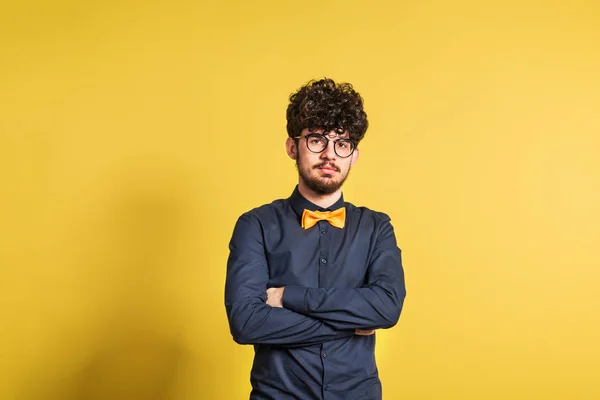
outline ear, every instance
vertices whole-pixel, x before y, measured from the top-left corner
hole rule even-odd
[[[353,153],[351,157],[351,163],[350,165],[351,167],[355,164],[359,157],[360,152],[358,148],[356,148]]]
[[[288,156],[292,159],[296,160],[297,158],[297,148],[295,140],[289,137],[288,137],[286,141],[286,149]]]

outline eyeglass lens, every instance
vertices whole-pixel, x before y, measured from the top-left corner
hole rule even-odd
[[[318,134],[311,134],[307,136],[307,144],[310,151],[317,153],[324,151],[328,144],[329,140],[324,135]],[[334,141],[334,150],[336,154],[340,157],[347,157],[353,153],[354,147],[354,143],[347,139],[338,139]]]

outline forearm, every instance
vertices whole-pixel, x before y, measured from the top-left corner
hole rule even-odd
[[[353,335],[353,330],[337,329],[324,322],[295,312],[287,309],[271,307],[259,301],[244,301],[226,305],[231,333],[235,341],[240,344],[265,344],[291,347],[318,344],[339,338]]]
[[[405,292],[403,284],[392,290],[374,285],[353,289],[341,289],[309,288],[294,286],[287,286],[284,293],[283,304],[285,308],[326,323],[337,329],[368,329],[389,328],[396,324],[400,316],[405,296]]]

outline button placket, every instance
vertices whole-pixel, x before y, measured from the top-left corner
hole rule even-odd
[[[325,253],[327,246],[327,242],[326,238],[322,237],[321,237],[319,241],[320,245],[320,253],[321,255],[320,260],[321,266],[326,266],[327,263],[327,259]],[[327,227],[324,225],[328,223],[325,221],[319,221],[319,228],[321,235],[325,235]]]
[[[319,235],[319,256],[318,260],[319,266],[319,287],[326,282],[327,271],[329,264],[328,250],[330,246],[330,235],[326,233],[328,233],[329,226],[329,222],[325,221],[318,221]]]
[[[327,232],[328,226],[328,222],[324,221],[319,221],[318,226],[319,231],[321,235],[325,235]]]

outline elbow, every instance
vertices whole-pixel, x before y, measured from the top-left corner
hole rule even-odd
[[[252,339],[244,329],[236,329],[238,328],[232,326],[231,329],[231,336],[233,337],[233,341],[237,343],[238,344],[253,344]]]
[[[401,311],[401,310],[395,307],[393,310],[391,310],[384,315],[382,320],[381,323],[383,329],[385,329],[390,328],[394,326],[398,323]]]
[[[403,307],[404,295],[398,299],[390,304],[388,311],[383,316],[383,320],[384,328],[390,328],[394,326],[398,323]]]
[[[238,344],[243,345],[253,344],[251,336],[248,331],[243,324],[235,323],[238,321],[230,321],[230,332],[234,341]]]
[[[251,313],[245,312],[245,310],[241,310],[236,307],[232,307],[228,312],[228,316],[230,332],[234,341],[238,344],[242,345],[253,344],[256,339],[256,332],[254,328],[254,324],[252,322]]]
[[[242,332],[237,332],[231,331],[234,342],[241,345],[245,345],[252,344],[250,338]]]

